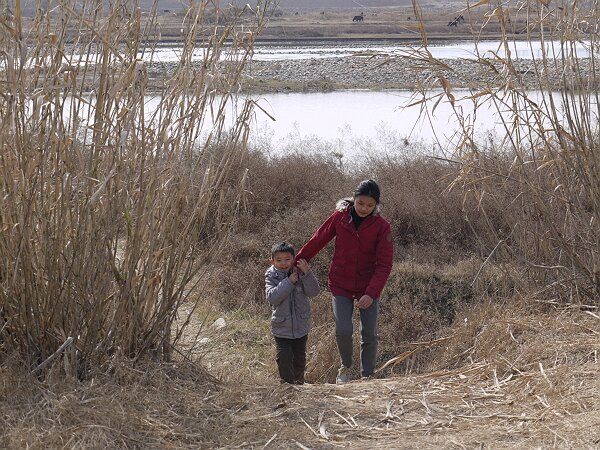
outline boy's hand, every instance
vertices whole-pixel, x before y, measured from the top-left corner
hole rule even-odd
[[[297,268],[301,270],[303,274],[307,274],[310,269],[310,267],[308,263],[305,259],[299,259],[296,264]]]
[[[288,278],[292,284],[296,284],[299,278],[298,273],[295,271],[291,273]]]

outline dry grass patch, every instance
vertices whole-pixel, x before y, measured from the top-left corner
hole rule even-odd
[[[0,417],[0,443],[5,447],[55,447],[124,448],[133,447],[218,448],[247,447],[298,448],[298,443],[313,448],[407,448],[439,446],[454,448],[487,446],[516,447],[548,446],[591,448],[600,443],[599,361],[600,314],[586,312],[547,309],[542,313],[517,302],[495,306],[483,305],[463,312],[468,321],[460,320],[442,332],[448,338],[433,351],[428,373],[354,382],[341,386],[329,384],[283,385],[272,374],[274,363],[267,370],[251,367],[249,354],[262,346],[266,357],[272,348],[266,319],[262,325],[240,314],[229,318],[227,327],[213,333],[213,347],[206,357],[228,381],[224,384],[215,383],[199,366],[188,362],[140,366],[115,363],[110,375],[100,375],[84,382],[49,377],[45,383],[26,375],[19,369],[4,367],[0,373],[0,408],[11,413]]]
[[[326,9],[319,11],[296,10],[292,8],[279,8],[270,20],[263,37],[271,39],[280,38],[292,39],[305,38],[392,38],[397,37],[413,40],[420,40],[420,26],[422,25],[430,36],[440,39],[462,39],[469,37],[473,29],[480,31],[481,35],[487,37],[496,37],[500,30],[499,24],[488,21],[493,9],[486,1],[482,6],[470,9],[469,14],[465,13],[465,2],[417,2],[422,8],[422,24],[418,21],[411,1],[405,1],[402,6],[392,7],[371,7],[348,4],[346,8]],[[534,24],[528,25],[526,13],[517,14],[517,7],[514,14],[510,32],[516,34],[524,34]],[[447,24],[462,13],[466,20],[455,27]],[[364,12],[364,20],[360,22],[353,22],[353,16]]]
[[[216,438],[224,420],[238,405],[237,399],[226,394],[215,380],[200,366],[187,362],[136,366],[116,361],[109,374],[99,374],[84,382],[62,376],[57,368],[45,382],[24,374],[22,370],[4,367],[0,373],[1,398],[0,409],[5,412],[0,419],[0,443],[3,448],[170,448],[211,447],[217,445]]]
[[[593,311],[575,313],[559,311],[553,311],[551,307],[543,306],[528,306],[521,301],[511,306],[505,302],[496,303],[488,302],[465,308],[460,312],[461,319],[444,334],[447,339],[432,356],[430,368],[457,368],[472,361],[484,361],[493,365],[498,372],[498,377],[512,376],[517,377],[522,373],[540,369],[540,365],[546,368],[554,368],[558,366],[571,366],[576,367],[597,361],[596,343],[598,334],[597,327],[598,315]]]

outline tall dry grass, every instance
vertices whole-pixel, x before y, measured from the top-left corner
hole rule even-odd
[[[495,78],[481,77],[478,87],[465,96],[457,94],[442,72],[449,68],[428,53],[426,35],[418,58],[421,64],[433,69],[431,85],[423,88],[423,98],[433,96],[450,103],[461,126],[456,139],[457,144],[448,154],[448,161],[460,169],[449,188],[462,191],[468,219],[484,217],[489,223],[487,237],[483,238],[488,250],[488,260],[511,259],[523,265],[538,290],[538,296],[566,302],[597,302],[600,285],[600,232],[598,221],[600,210],[600,187],[598,141],[598,119],[599,115],[597,60],[599,10],[597,2],[533,1],[511,6],[498,1],[478,3],[465,9],[465,17],[476,12],[485,4],[487,20],[480,29],[472,29],[479,62],[496,73]],[[497,136],[486,142],[476,136],[477,110],[490,104],[498,113]],[[524,22],[533,60],[530,68],[524,70],[516,55],[514,43],[515,24]],[[495,53],[483,54],[478,47],[480,31],[493,24],[501,29],[501,44]],[[497,227],[497,211],[503,211],[504,226]],[[473,112],[468,115],[462,107],[467,104],[472,104]],[[533,43],[541,44],[542,50],[539,56],[534,49]],[[589,55],[581,55],[581,44],[589,51]],[[527,79],[532,78],[535,83],[533,92]]]
[[[226,119],[227,106],[234,100],[241,71],[250,56],[255,37],[264,25],[270,2],[258,2],[251,28],[239,26],[240,11],[220,11],[230,19],[220,26],[204,18],[216,8],[210,0],[193,2],[182,21],[180,58],[172,76],[166,81],[154,107],[148,107],[147,59],[160,39],[156,9],[143,18],[135,2],[63,2],[53,9],[38,9],[31,27],[24,28],[20,0],[13,11],[4,13],[1,31],[0,172],[0,361],[17,353],[32,371],[40,371],[63,342],[62,359],[67,374],[83,377],[99,368],[108,369],[117,357],[168,359],[181,332],[174,324],[179,306],[188,296],[202,266],[217,254],[243,201],[245,174],[232,171],[245,152],[251,104],[247,103]],[[202,64],[192,63],[192,52],[203,48]]]

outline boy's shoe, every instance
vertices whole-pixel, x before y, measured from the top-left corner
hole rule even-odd
[[[350,377],[349,368],[348,368],[343,365],[339,368],[336,378],[336,384],[342,384],[346,383],[350,381]]]

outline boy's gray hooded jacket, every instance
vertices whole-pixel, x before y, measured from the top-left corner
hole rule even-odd
[[[266,297],[272,308],[271,326],[272,334],[277,337],[292,339],[300,338],[308,334],[311,326],[311,308],[309,298],[318,295],[320,288],[318,281],[311,270],[306,274],[300,274],[298,282],[294,285],[290,282],[287,272],[271,266],[265,273]]]

